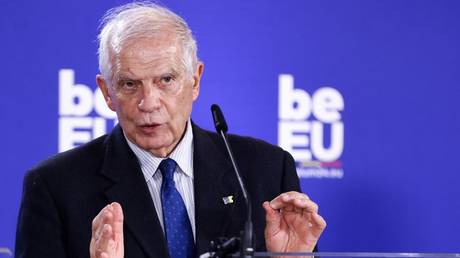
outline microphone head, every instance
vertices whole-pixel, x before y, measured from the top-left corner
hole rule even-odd
[[[222,112],[220,108],[217,104],[212,104],[211,106],[211,110],[214,122],[215,127],[217,132],[220,133],[221,131],[225,133],[227,133],[228,129],[228,127]]]

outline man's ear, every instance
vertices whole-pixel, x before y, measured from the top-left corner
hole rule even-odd
[[[101,74],[98,74],[96,77],[96,82],[102,93],[106,102],[107,106],[113,111],[115,111],[115,107],[112,99],[109,92],[108,85],[108,84],[104,78]]]
[[[204,68],[204,64],[203,63],[199,61],[195,72],[193,76],[193,100],[196,100],[199,94],[200,86],[200,80],[203,73]]]

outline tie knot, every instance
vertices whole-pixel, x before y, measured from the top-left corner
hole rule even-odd
[[[168,158],[163,160],[162,160],[159,166],[160,172],[161,170],[162,175],[165,180],[170,182],[173,181],[173,177],[177,164],[173,159]]]

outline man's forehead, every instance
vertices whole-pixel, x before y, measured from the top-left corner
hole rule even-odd
[[[144,39],[142,38],[138,40],[133,40],[123,45],[119,54],[119,58],[133,58],[142,60],[143,59],[154,59],[173,56],[178,55],[180,51],[178,45],[176,41],[157,39]]]
[[[134,67],[138,69],[149,69],[155,67],[155,69],[165,69],[168,67],[178,70],[181,63],[182,52],[179,46],[176,42],[166,41],[159,41],[156,39],[142,39],[130,42],[124,45],[119,54],[114,59],[118,71],[124,71],[133,69]]]

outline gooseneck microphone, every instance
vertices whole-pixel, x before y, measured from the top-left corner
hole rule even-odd
[[[252,212],[252,208],[249,196],[240,173],[237,165],[234,158],[231,148],[228,142],[227,135],[228,127],[222,112],[218,105],[214,104],[211,106],[211,110],[216,130],[217,133],[221,135],[224,142],[234,170],[244,197],[245,202],[247,207],[247,217],[240,241],[240,257],[254,257],[254,239],[253,235]]]

